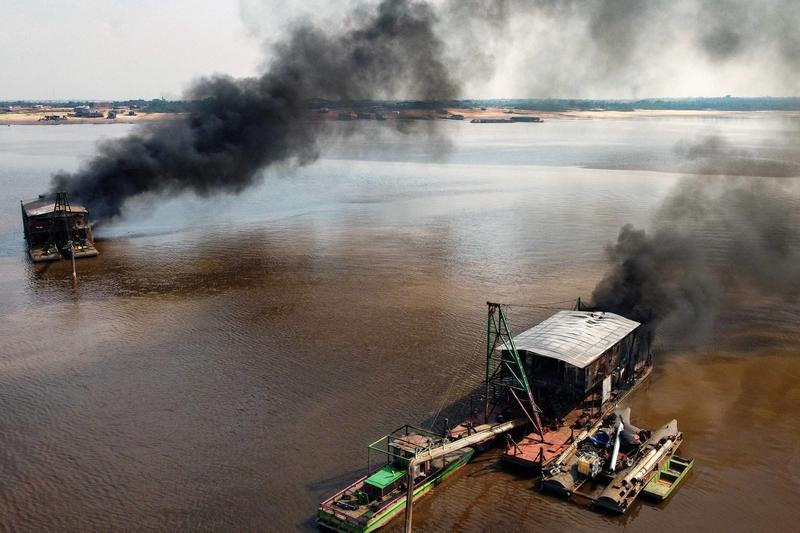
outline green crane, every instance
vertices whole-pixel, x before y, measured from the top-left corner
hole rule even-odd
[[[540,410],[536,404],[522,362],[516,349],[502,304],[487,302],[488,308],[487,335],[486,380],[484,422],[488,423],[490,411],[490,397],[493,388],[506,389],[519,405],[525,415],[544,440],[543,429],[539,414]]]

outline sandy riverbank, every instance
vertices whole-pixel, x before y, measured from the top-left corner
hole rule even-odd
[[[447,107],[439,112],[429,109],[406,109],[396,112],[381,112],[386,119],[414,120],[425,119],[460,119],[468,122],[477,119],[511,119],[517,117],[538,117],[544,121],[551,120],[628,119],[667,118],[750,118],[776,116],[787,118],[800,118],[800,111],[741,111],[719,110],[661,110],[639,109],[629,111],[603,110],[546,111],[496,107],[476,108],[467,108]],[[337,120],[341,114],[349,114],[352,120],[367,119],[374,119],[375,112],[358,112],[344,108],[327,110],[316,117],[323,120]]]
[[[49,108],[44,110],[24,110],[0,113],[0,125],[58,125],[81,124],[134,124],[138,123],[171,120],[179,117],[181,113],[158,113],[136,112],[136,115],[130,116],[123,114],[118,114],[116,118],[112,119],[107,118],[109,109],[98,108],[103,114],[103,118],[96,118],[74,117],[72,108]],[[67,117],[59,120],[45,120],[45,116],[52,116],[54,115]]]
[[[674,117],[679,118],[696,118],[733,117],[737,118],[762,117],[771,115],[792,118],[800,118],[800,111],[740,111],[718,110],[650,110],[640,109],[629,111],[606,110],[576,111],[542,111],[490,107],[486,108],[446,108],[444,113],[438,113],[428,109],[409,109],[394,113],[384,113],[386,119],[451,119],[455,116],[461,116],[465,122],[475,119],[508,119],[516,117],[538,117],[545,121],[550,120],[625,119]],[[136,112],[136,115],[119,114],[113,119],[106,118],[110,109],[98,108],[103,114],[102,118],[75,117],[71,108],[49,108],[42,110],[23,110],[0,113],[0,125],[59,125],[82,124],[129,124],[173,120],[180,117],[184,113],[158,113]],[[316,119],[327,120],[337,120],[340,114],[349,112],[355,120],[357,112],[341,108],[313,115]],[[67,117],[59,120],[44,120],[47,115],[57,115]],[[374,114],[368,113],[369,118],[374,119]]]

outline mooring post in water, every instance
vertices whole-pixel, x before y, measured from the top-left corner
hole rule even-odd
[[[412,458],[409,462],[407,473],[407,490],[406,497],[405,520],[405,525],[404,529],[405,533],[411,533],[412,531],[413,494],[414,488],[413,489],[414,481],[413,471],[414,465],[414,461]]]
[[[72,283],[73,287],[77,287],[77,276],[76,272],[75,253],[74,243],[72,240],[70,243],[70,251],[72,266]]]

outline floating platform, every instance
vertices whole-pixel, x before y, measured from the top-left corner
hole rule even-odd
[[[70,203],[65,193],[58,193],[53,197],[41,195],[38,199],[21,204],[23,228],[28,247],[29,256],[34,263],[54,261],[72,257],[76,259],[93,257],[100,255],[94,243],[91,225],[88,220],[88,210],[80,205]]]
[[[594,508],[621,514],[627,512],[632,502],[648,487],[656,494],[668,494],[677,483],[672,483],[669,487],[652,484],[661,471],[670,471],[669,464],[683,440],[683,434],[679,431],[675,420],[671,421],[652,433],[633,426],[630,421],[630,409],[625,409],[607,418],[582,439],[553,466],[543,474],[542,483],[543,490],[565,497],[575,496],[589,501]],[[664,485],[675,480],[678,476],[664,475]],[[614,423],[608,423],[608,418],[614,418]],[[689,470],[684,466],[682,472]]]
[[[563,454],[582,432],[598,420],[610,413],[649,376],[652,369],[652,360],[646,345],[642,347],[639,323],[615,314],[575,309],[571,311],[562,311],[515,337],[515,347],[524,366],[530,370],[531,381],[537,390],[550,391],[541,394],[551,406],[543,413],[549,421],[540,431],[533,431],[518,441],[509,439],[502,457],[504,461],[540,472]]]

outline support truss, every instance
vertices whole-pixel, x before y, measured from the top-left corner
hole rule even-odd
[[[488,308],[487,336],[486,379],[485,422],[488,423],[489,413],[490,392],[492,387],[501,387],[506,389],[514,398],[536,430],[543,437],[543,430],[539,415],[540,410],[536,404],[521,360],[515,346],[502,304],[487,302]]]

